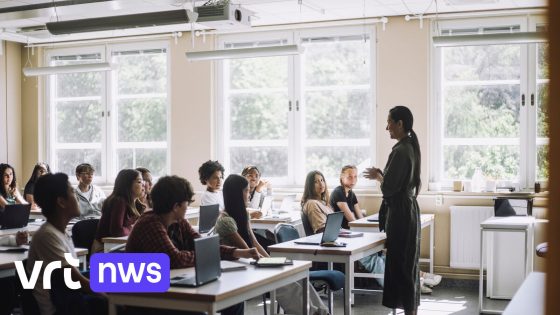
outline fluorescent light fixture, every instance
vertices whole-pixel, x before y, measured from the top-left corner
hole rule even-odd
[[[521,44],[542,43],[547,42],[547,37],[545,32],[517,32],[515,33],[505,33],[485,34],[463,35],[433,36],[433,45],[436,47],[472,46],[479,45],[492,45],[515,44]]]
[[[104,71],[108,71],[112,69],[111,64],[106,62],[104,63],[96,63],[82,64],[70,65],[47,67],[39,67],[33,68],[27,67],[23,68],[23,72],[25,76],[33,76],[48,75],[70,73],[89,72]]]
[[[301,54],[304,50],[303,47],[296,45],[285,45],[283,46],[275,46],[261,47],[245,48],[229,49],[208,51],[186,52],[186,56],[189,61],[220,60],[220,59],[241,58],[264,57],[274,56],[289,55]]]

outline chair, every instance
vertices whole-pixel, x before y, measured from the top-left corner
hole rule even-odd
[[[72,228],[72,239],[75,247],[87,248],[90,252],[87,256],[87,260],[89,263],[89,259],[93,242],[94,241],[99,219],[87,219],[76,222]]]
[[[333,305],[333,292],[344,288],[345,276],[342,272],[335,270],[317,270],[309,272],[309,279],[313,284],[313,288],[325,288],[329,298],[328,302],[329,312],[332,313]],[[275,228],[275,234],[277,243],[281,243],[294,240],[300,237],[298,232],[294,225],[283,223],[278,223]],[[302,223],[304,216],[307,219],[306,215],[302,213]]]
[[[315,234],[312,228],[311,224],[307,215],[302,211],[301,214],[302,225],[303,225],[306,236],[309,236]]]

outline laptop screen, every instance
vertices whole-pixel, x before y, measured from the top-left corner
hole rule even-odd
[[[1,216],[1,220],[0,224],[2,229],[8,229],[21,228],[27,226],[30,214],[30,210],[31,206],[30,204],[17,204],[13,205],[8,205],[5,207]]]
[[[210,237],[199,238],[194,240],[195,252],[195,263],[196,281],[197,285],[203,284],[217,279],[221,275],[219,235],[209,236]]]
[[[199,233],[205,233],[211,230],[214,226],[216,222],[219,215],[219,204],[214,205],[200,206],[199,217]]]
[[[328,214],[326,223],[324,231],[322,236],[321,243],[330,242],[335,242],[338,237],[343,219],[343,212],[336,212]]]

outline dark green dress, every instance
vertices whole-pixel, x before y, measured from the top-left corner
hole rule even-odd
[[[420,242],[420,213],[415,194],[415,188],[413,182],[413,172],[415,163],[413,146],[410,138],[406,137],[400,141],[393,147],[384,171],[384,180],[381,186],[383,197],[382,209],[380,211],[380,222],[387,235],[386,244],[387,252],[384,278],[383,305],[390,308],[401,308],[405,310],[414,310],[418,307],[420,300],[419,264]]]

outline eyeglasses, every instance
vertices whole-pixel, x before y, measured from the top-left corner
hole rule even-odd
[[[80,175],[83,176],[94,176],[94,172],[81,172]]]

